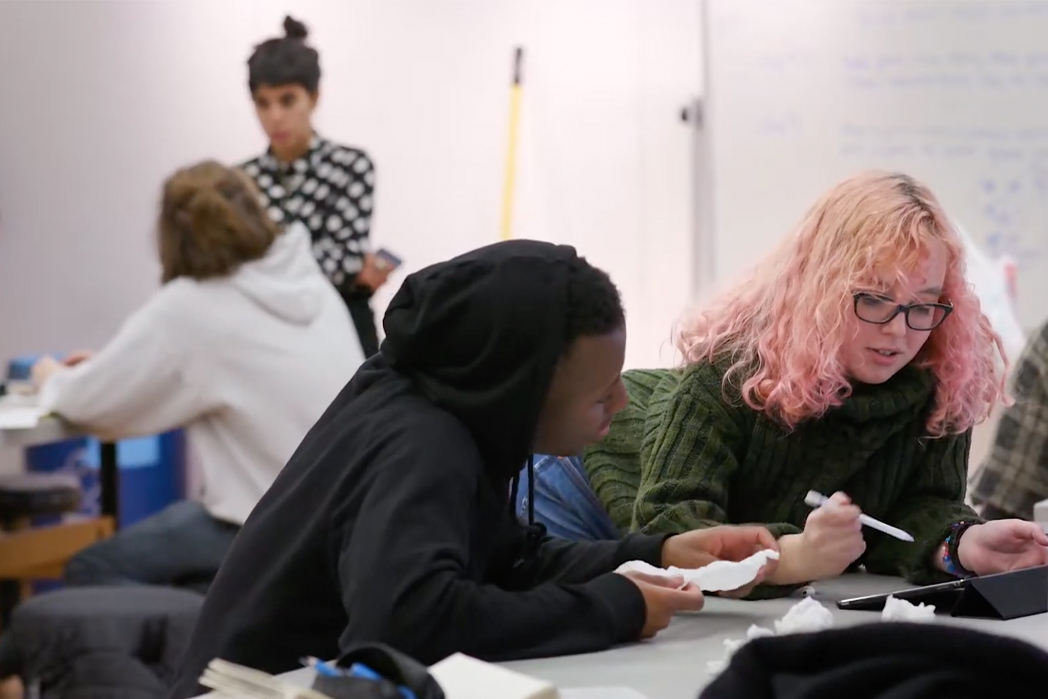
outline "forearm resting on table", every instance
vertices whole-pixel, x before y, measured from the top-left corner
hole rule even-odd
[[[800,534],[788,534],[781,536],[778,540],[780,555],[776,569],[766,581],[767,584],[776,585],[796,585],[809,582],[815,578],[807,557],[803,542]]]

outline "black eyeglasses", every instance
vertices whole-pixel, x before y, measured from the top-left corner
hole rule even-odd
[[[854,311],[858,318],[865,322],[882,325],[890,322],[900,313],[904,313],[907,326],[911,329],[919,331],[929,331],[938,327],[953,310],[952,304],[933,303],[899,304],[885,297],[863,292],[854,293]]]

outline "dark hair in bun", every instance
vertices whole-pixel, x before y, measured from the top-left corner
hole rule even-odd
[[[307,38],[308,34],[308,29],[305,24],[288,15],[283,22],[283,26],[286,38],[303,40]]]
[[[256,46],[248,61],[249,77],[249,88],[252,94],[261,86],[302,85],[310,94],[318,91],[321,74],[318,52],[307,44],[308,29],[304,23],[286,15],[283,25],[285,37],[269,39]]]

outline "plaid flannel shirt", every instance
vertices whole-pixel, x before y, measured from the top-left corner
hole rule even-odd
[[[1034,504],[1048,498],[1048,322],[1025,347],[1016,368],[1014,388],[1016,404],[1006,409],[998,425],[993,448],[971,483],[970,494],[977,510],[986,518],[1017,517],[1032,520]]]

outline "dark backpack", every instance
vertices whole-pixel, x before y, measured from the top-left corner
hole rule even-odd
[[[64,589],[31,598],[15,609],[4,643],[10,645],[17,660],[18,672],[28,687],[37,685],[40,699],[166,699],[204,598],[195,592],[161,587],[85,587]]]
[[[318,674],[313,685],[313,689],[334,699],[405,699],[406,694],[399,688],[406,687],[416,699],[445,699],[444,692],[425,666],[404,654],[382,644],[363,644],[350,649],[338,659],[337,668],[348,668],[357,663],[364,665],[377,674],[379,679],[368,679],[361,677],[334,677]]]

